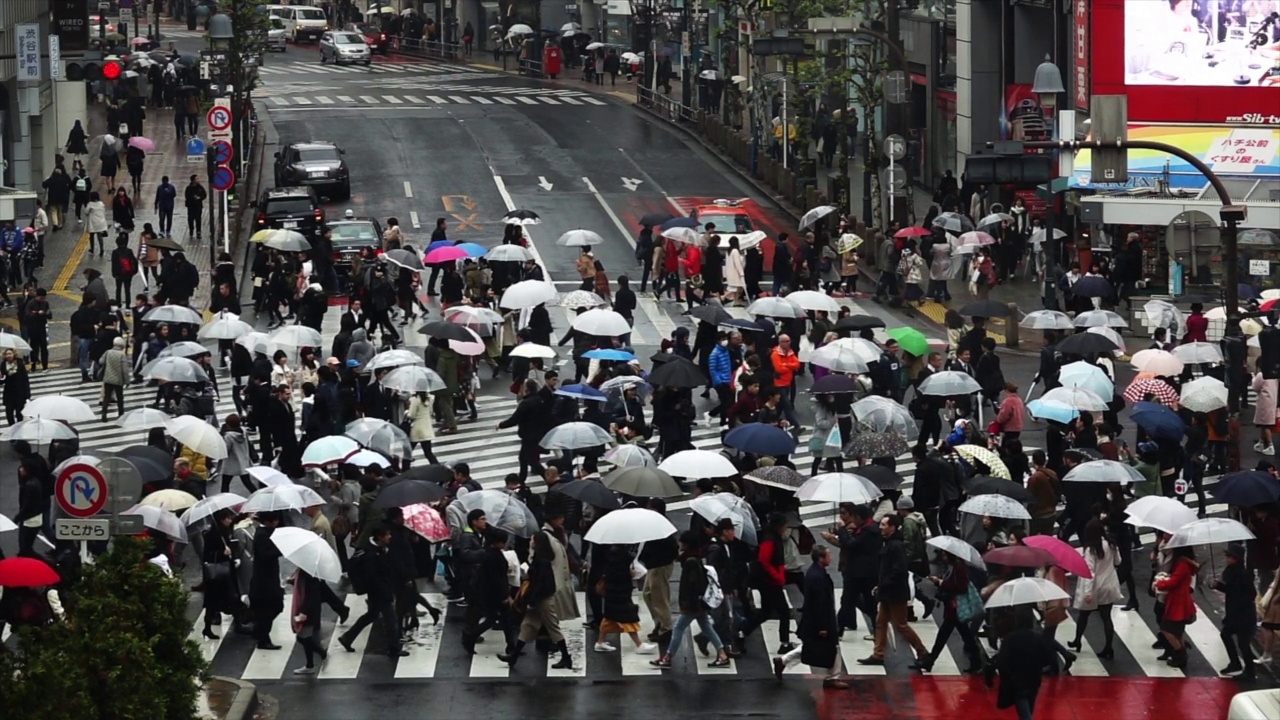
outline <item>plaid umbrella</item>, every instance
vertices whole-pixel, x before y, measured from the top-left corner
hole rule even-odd
[[[844,449],[844,456],[849,457],[872,458],[889,457],[897,457],[909,451],[910,447],[907,441],[901,434],[894,432],[861,432],[854,435],[852,439]]]
[[[1123,397],[1131,403],[1143,402],[1147,394],[1152,394],[1160,404],[1170,407],[1177,407],[1180,402],[1180,397],[1176,390],[1164,381],[1154,378],[1143,378],[1133,381],[1124,392]]]

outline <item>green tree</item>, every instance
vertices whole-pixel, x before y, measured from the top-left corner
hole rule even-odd
[[[81,579],[62,600],[67,611],[66,620],[45,627],[19,629],[21,652],[0,654],[0,704],[9,716],[26,720],[73,718],[80,720],[123,720],[142,717],[154,720],[188,720],[195,717],[200,682],[208,668],[198,645],[188,638],[192,627],[185,614],[189,598],[180,580],[169,578],[147,560],[148,541],[131,538],[116,538],[109,551],[83,570]]]

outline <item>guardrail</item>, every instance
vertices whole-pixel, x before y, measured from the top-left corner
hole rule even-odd
[[[406,38],[402,38],[393,46],[396,52],[406,55],[459,63],[467,63],[467,57],[462,44]]]
[[[648,88],[637,84],[637,104],[647,108],[673,122],[695,125],[700,122],[700,112],[694,108],[683,104],[663,94],[655,92]]]

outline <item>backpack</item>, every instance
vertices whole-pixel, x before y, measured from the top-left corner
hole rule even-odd
[[[86,192],[89,187],[89,180],[85,177],[80,177],[76,179],[74,186],[75,191],[80,192]]]
[[[352,592],[358,595],[363,595],[368,593],[370,565],[369,553],[364,549],[359,549],[350,557],[348,577]]]
[[[704,566],[706,577],[706,586],[702,596],[703,603],[710,609],[716,609],[721,605],[724,599],[724,594],[719,581],[717,572],[715,568],[710,566]]]
[[[52,608],[43,593],[35,590],[28,590],[20,601],[15,611],[15,618],[20,624],[34,626],[44,626],[53,620]]]

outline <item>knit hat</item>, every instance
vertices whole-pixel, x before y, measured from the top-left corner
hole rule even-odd
[[[117,337],[113,339],[113,347],[116,349],[123,349],[126,347],[126,343],[123,337]]]
[[[914,510],[915,506],[914,502],[912,498],[904,495],[897,500],[896,509],[901,510]]]

